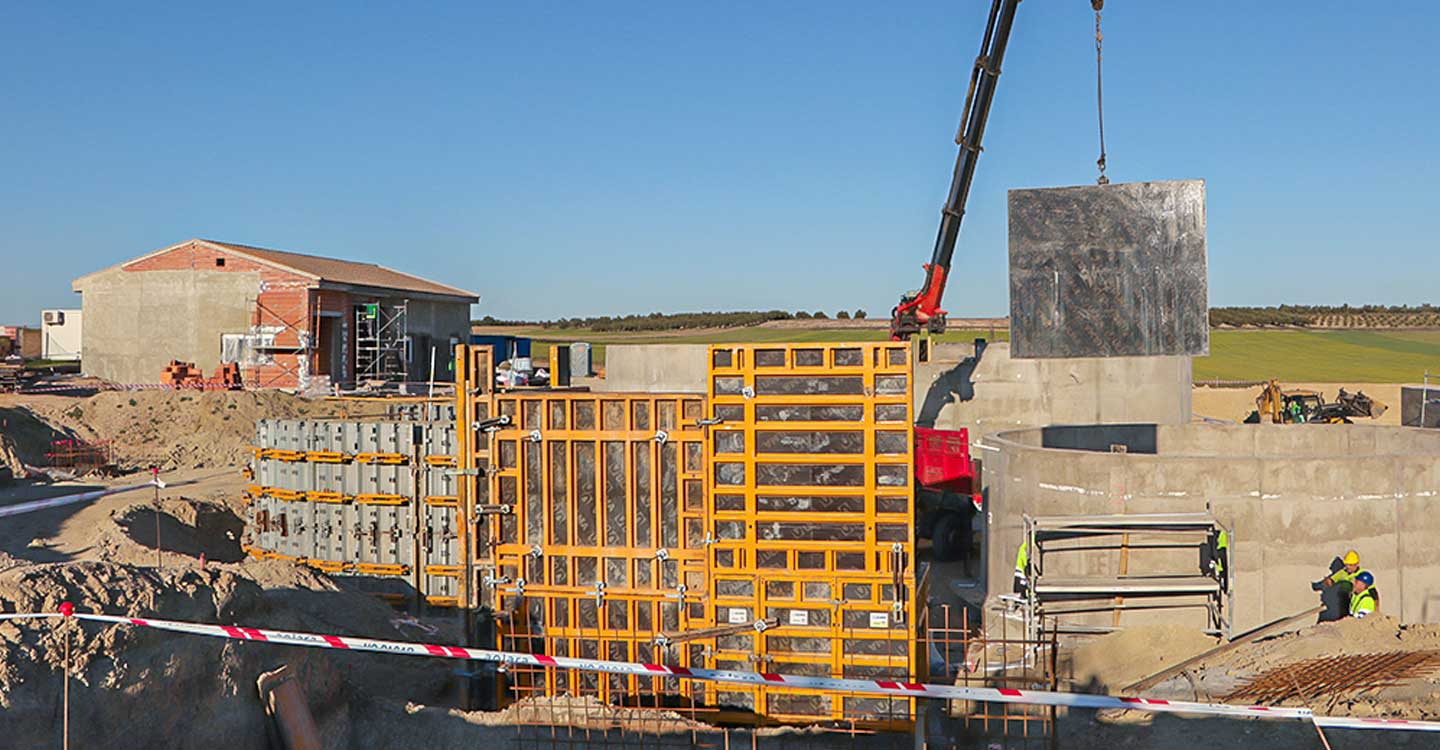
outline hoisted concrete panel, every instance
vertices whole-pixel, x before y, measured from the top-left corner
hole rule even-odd
[[[1010,318],[1013,353],[1016,358],[1053,358],[1208,354],[1208,315],[1205,189],[1202,179],[1009,191]]]

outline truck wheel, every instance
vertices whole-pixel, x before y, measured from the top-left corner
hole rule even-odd
[[[947,511],[940,514],[932,531],[932,550],[935,559],[939,561],[952,561],[964,558],[968,549],[969,530],[966,517],[959,513]]]

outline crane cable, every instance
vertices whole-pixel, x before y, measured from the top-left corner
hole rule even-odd
[[[1104,136],[1103,101],[1102,62],[1102,48],[1103,36],[1101,28],[1101,13],[1105,0],[1090,0],[1095,13],[1095,42],[1097,66],[1097,112],[1099,128],[1099,146],[1100,150],[1097,162],[1099,173],[1097,184],[1102,185],[1109,185],[1109,178],[1105,175],[1106,165],[1106,156]]]

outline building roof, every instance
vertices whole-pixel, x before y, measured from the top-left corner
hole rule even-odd
[[[317,282],[379,289],[396,290],[464,299],[474,304],[480,298],[475,293],[371,263],[344,260],[198,238],[172,245],[125,262],[108,270],[119,268],[195,243],[201,244],[312,279]],[[80,281],[96,274],[89,274],[74,281],[78,291]]]
[[[266,262],[321,281],[377,288],[394,289],[441,295],[468,297],[473,302],[479,299],[475,293],[408,274],[375,264],[343,260],[211,240],[197,240],[261,262]]]

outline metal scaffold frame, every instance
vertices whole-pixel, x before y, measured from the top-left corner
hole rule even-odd
[[[404,381],[408,378],[410,359],[408,325],[408,300],[388,305],[379,300],[354,304],[355,326],[355,369],[357,382],[368,380]]]

